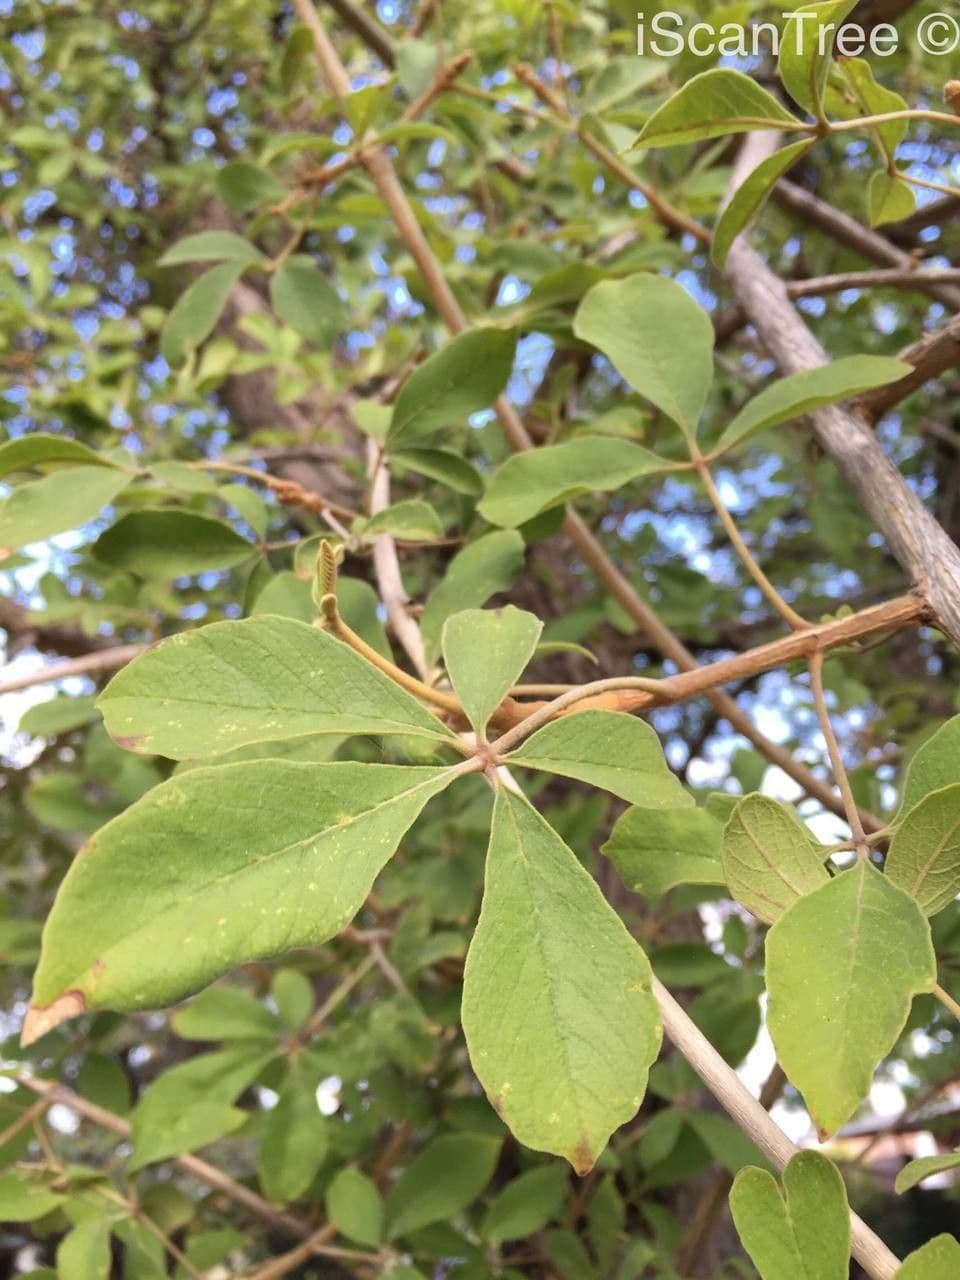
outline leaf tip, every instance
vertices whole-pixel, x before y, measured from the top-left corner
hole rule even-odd
[[[595,1165],[598,1155],[592,1148],[588,1135],[583,1133],[568,1157],[575,1172],[582,1177],[589,1173]]]
[[[21,1031],[20,1041],[22,1047],[26,1047],[38,1040],[64,1022],[78,1016],[86,1011],[86,1000],[84,994],[78,990],[73,989],[64,993],[47,1006],[31,1005],[26,1013]]]

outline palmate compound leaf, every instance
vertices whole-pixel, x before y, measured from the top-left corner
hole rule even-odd
[[[960,892],[960,784],[953,784],[929,794],[908,812],[895,829],[884,866],[885,876],[915,899],[926,916],[934,915],[949,905]]]
[[[62,1021],[91,1008],[134,1010],[172,1004],[243,962],[323,942],[344,927],[361,907],[376,877],[424,805],[456,776],[456,770],[352,763],[312,764],[268,760],[192,770],[161,784],[99,831],[75,859],[61,886],[47,922],[23,1037],[26,1044]]]
[[[892,1048],[905,1024],[913,996],[932,989],[936,981],[936,963],[928,924],[915,902],[865,861],[860,862],[794,903],[770,930],[766,940],[766,976],[769,998],[768,1023],[779,1061],[791,1082],[800,1090],[819,1132],[832,1135],[848,1120],[869,1091],[876,1065]]]
[[[448,618],[443,631],[443,654],[448,673],[469,720],[479,738],[484,738],[488,721],[533,655],[542,630],[542,623],[532,614],[510,605],[498,610],[465,610]]]
[[[763,1280],[847,1280],[850,1254],[850,1219],[844,1181],[831,1160],[815,1151],[801,1151],[790,1160],[782,1173],[783,1195],[771,1173],[752,1166],[741,1171],[734,1180],[729,1200],[737,1233]]]
[[[172,637],[132,662],[113,678],[98,700],[109,734],[128,749],[180,759],[223,753],[243,745],[319,733],[411,734],[448,741],[451,735],[437,718],[359,655],[323,631],[293,619],[266,616],[214,624]]]
[[[791,808],[765,796],[752,793],[738,802],[724,830],[723,839],[723,864],[725,879],[734,897],[760,920],[773,924],[795,901],[830,881],[824,864],[825,852]]]
[[[508,763],[577,779],[605,789],[634,804],[654,809],[679,809],[691,807],[694,803],[667,765],[660,742],[654,730],[642,720],[625,713],[598,709],[578,712],[551,722],[536,732],[508,757]]]
[[[500,787],[495,804],[482,909],[465,967],[462,1019],[473,1068],[496,1109],[522,1144],[565,1157],[579,1173],[586,1173],[597,1160],[612,1132],[636,1113],[644,1095],[649,1067],[660,1049],[661,1030],[648,961],[574,854],[524,797]]]

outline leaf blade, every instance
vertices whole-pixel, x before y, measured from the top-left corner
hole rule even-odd
[[[574,334],[598,348],[632,387],[691,435],[694,431],[713,379],[714,329],[706,313],[680,285],[667,278],[641,273],[616,281],[603,281],[591,288],[579,306],[574,321]]]
[[[534,653],[542,630],[542,623],[533,615],[510,605],[497,611],[466,610],[449,617],[443,629],[443,652],[446,668],[466,714],[479,739],[484,739],[489,718],[503,700]]]
[[[661,1031],[648,961],[567,846],[524,798],[500,788],[495,804],[481,917],[466,961],[462,1019],[472,1065],[490,1099],[521,1143],[565,1158],[581,1173],[593,1166],[613,1130],[636,1113],[645,1091],[648,1069],[659,1050]],[[503,982],[506,959],[516,982]]]
[[[797,900],[830,880],[824,864],[824,852],[792,809],[760,794],[751,794],[738,801],[724,830],[722,855],[725,880],[735,898],[759,919],[771,925]]]
[[[601,710],[587,710],[547,723],[507,757],[509,763],[571,777],[605,789],[635,805],[669,809],[692,806],[693,802],[668,766],[658,737],[650,726],[636,717],[620,712]]]
[[[894,831],[884,865],[885,876],[916,900],[926,915],[931,916],[947,907],[960,892],[960,784],[954,784],[929,794],[906,814]]]
[[[845,1123],[868,1092],[877,1063],[890,1051],[907,1020],[912,996],[931,989],[936,981],[936,964],[928,925],[913,900],[862,861],[794,903],[768,932],[766,944],[769,1029],[785,1072],[802,1094],[820,1132],[833,1133]]]
[[[430,434],[444,427],[458,425],[473,413],[490,406],[506,385],[512,369],[516,345],[516,334],[511,330],[478,327],[453,338],[410,374],[396,398],[387,437],[391,444]]]
[[[742,72],[716,68],[694,76],[649,118],[635,142],[634,148],[672,146],[748,131],[780,128],[798,122],[769,93]]]
[[[451,732],[414,699],[350,649],[318,629],[292,619],[260,615],[247,620],[217,623],[168,639],[133,661],[112,679],[98,700],[109,734],[129,749],[180,759],[222,753],[243,745],[321,733],[413,734],[448,741]],[[194,687],[203,689],[203,698],[183,686],[188,675]]]
[[[374,879],[426,802],[452,781],[451,769],[343,763],[314,765],[287,761],[261,761],[194,770],[164,782],[95,834],[64,879],[46,925],[31,1007],[24,1029],[26,1041],[84,1009],[112,1007],[122,1011],[168,1004],[183,998],[245,960],[271,956],[295,946],[316,945],[337,933],[361,907]],[[205,857],[192,857],[199,835]],[[102,905],[109,898],[111,911],[105,914]]]
[[[588,493],[615,490],[639,477],[668,470],[671,464],[641,446],[628,441],[599,436],[582,438],[513,455],[502,464],[488,482],[486,493],[478,504],[478,510],[491,523],[507,528],[513,528],[556,506]]]

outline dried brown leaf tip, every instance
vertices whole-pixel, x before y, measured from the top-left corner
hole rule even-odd
[[[589,1173],[596,1163],[596,1155],[591,1146],[588,1135],[584,1133],[579,1140],[570,1155],[570,1162],[578,1176],[584,1176]]]
[[[960,80],[950,80],[945,84],[943,92],[943,101],[954,114],[960,116]]]
[[[73,989],[64,993],[47,1006],[32,1006],[28,1009],[21,1031],[21,1046],[26,1047],[38,1040],[64,1022],[78,1016],[86,1011],[86,999],[81,991]]]

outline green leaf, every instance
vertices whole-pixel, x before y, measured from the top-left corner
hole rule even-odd
[[[915,899],[926,915],[931,916],[947,907],[960,892],[960,782],[930,793],[904,816],[893,834],[884,867],[885,874],[891,881]]]
[[[275,760],[193,770],[162,783],[96,834],[68,870],[48,919],[24,1036],[27,1041],[85,1009],[108,1007],[123,1011],[167,1005],[202,987],[240,963],[275,955],[299,946],[315,946],[336,934],[353,918],[401,838],[428,800],[451,782],[453,770],[348,763],[308,764]]]
[[[935,1174],[960,1168],[960,1149],[952,1153],[935,1156],[923,1157],[913,1160],[900,1170],[896,1176],[894,1187],[899,1195],[918,1185],[928,1177]]]
[[[32,543],[44,541],[58,534],[79,528],[95,518],[130,482],[130,474],[100,465],[72,467],[57,471],[14,489],[10,495],[0,500],[0,559]]]
[[[246,1112],[232,1104],[257,1078],[276,1055],[276,1046],[268,1048],[261,1044],[245,1043],[191,1058],[167,1070],[149,1086],[134,1109],[131,1126],[132,1148],[127,1170],[134,1172],[151,1164],[207,1145],[237,1130],[247,1121]]]
[[[619,818],[601,851],[613,861],[626,886],[650,899],[656,899],[680,884],[721,884],[725,883],[722,862],[722,824],[704,809],[689,808],[664,810],[631,808]]]
[[[316,1098],[316,1081],[309,1067],[309,1060],[300,1059],[291,1065],[288,1078],[281,1090],[277,1104],[267,1115],[258,1158],[258,1175],[263,1192],[269,1200],[280,1202],[297,1199],[309,1189],[326,1155],[328,1147],[327,1122],[319,1110]]]
[[[267,171],[259,166],[248,161],[239,160],[227,164],[218,171],[216,181],[218,191],[234,214],[242,214],[253,208],[269,203],[278,203],[287,193],[286,188]]]
[[[19,722],[18,731],[33,736],[53,737],[86,725],[99,718],[94,697],[88,695],[70,696],[61,694],[47,701],[35,704],[26,711]]]
[[[314,604],[310,582],[302,579],[293,572],[286,570],[272,576],[257,596],[250,613],[253,617],[269,615],[291,618],[311,625],[317,616],[317,608]]]
[[[796,418],[821,407],[847,399],[878,386],[899,380],[911,372],[911,366],[892,357],[860,355],[842,358],[823,366],[788,376],[768,386],[744,406],[723,432],[716,446],[718,451],[730,449],[768,428]]]
[[[901,801],[896,820],[898,822],[928,794],[960,781],[960,714],[949,719],[921,744],[909,761],[904,778]]]
[[[599,349],[628,383],[688,433],[693,434],[712,382],[714,330],[707,314],[681,285],[670,279],[643,273],[616,280],[604,281],[594,286],[585,296],[574,318],[575,335]]]
[[[206,271],[181,295],[168,316],[161,333],[160,348],[163,358],[172,366],[182,364],[191,352],[209,336],[221,314],[233,288],[248,265],[244,260],[228,260]]]
[[[597,709],[581,711],[550,722],[536,732],[508,757],[509,763],[571,777],[605,789],[634,804],[656,809],[673,809],[692,806],[693,802],[667,765],[659,739],[653,729],[643,721],[628,714]]]
[[[800,1276],[826,1280],[847,1280],[850,1255],[850,1219],[845,1187],[840,1173],[828,1158],[814,1151],[801,1151],[788,1162],[782,1174],[783,1194],[771,1173],[750,1166],[737,1174],[729,1197],[732,1216],[742,1243],[763,1280],[798,1280]]]
[[[831,64],[835,30],[853,7],[855,0],[827,0],[823,2],[799,6],[785,25],[781,36],[778,70],[783,86],[798,105],[813,115],[819,115],[822,109],[823,93]]]
[[[484,1239],[494,1245],[528,1236],[541,1229],[551,1220],[559,1216],[566,1197],[568,1174],[564,1166],[557,1162],[526,1171],[510,1181],[497,1196],[486,1215],[481,1232]]]
[[[875,82],[872,66],[866,58],[841,59],[838,68],[855,99],[857,108],[850,115],[880,115],[892,112],[905,111],[908,103],[901,95]],[[908,132],[909,121],[905,119],[890,121],[870,128],[871,135],[879,139],[881,155],[888,164],[893,158],[898,146]]]
[[[833,1134],[848,1120],[869,1091],[876,1065],[893,1047],[906,1022],[913,996],[932,989],[936,981],[936,966],[929,927],[915,902],[863,860],[793,904],[769,931],[766,943],[769,1030],[785,1073],[802,1094],[820,1133]]]
[[[737,236],[743,232],[764,206],[777,181],[815,144],[815,140],[804,140],[779,149],[756,166],[738,188],[722,211],[716,223],[711,249],[711,260],[720,270],[724,266],[729,250]]]
[[[122,469],[114,462],[70,437],[36,433],[32,433],[4,442],[0,447],[0,478],[16,472],[49,467],[96,466],[112,469]]]
[[[411,448],[391,451],[391,463],[395,466],[404,467],[435,480],[457,492],[476,499],[483,493],[483,481],[478,471],[465,459],[455,454],[440,449]]]
[[[489,533],[470,544],[453,557],[442,580],[434,588],[428,599],[421,618],[421,627],[430,661],[435,660],[440,651],[443,624],[450,615],[465,608],[482,606],[496,593],[507,590],[514,582],[524,563],[524,543],[521,535],[512,530]]]
[[[640,446],[626,440],[598,436],[586,437],[511,455],[488,481],[486,493],[478,505],[479,512],[493,524],[515,528],[543,512],[588,493],[615,490],[641,476],[656,474],[670,469],[672,464]]]
[[[91,1217],[74,1226],[58,1245],[56,1253],[57,1273],[58,1280],[108,1280],[111,1269],[110,1230],[108,1219],[102,1217]]]
[[[274,975],[271,985],[271,994],[276,1005],[279,1018],[288,1031],[296,1032],[304,1025],[314,1009],[315,999],[313,986],[305,974],[295,969],[279,969]]]
[[[387,533],[399,538],[414,541],[434,541],[443,537],[444,529],[436,510],[427,502],[417,499],[409,499],[392,504],[370,518],[362,527],[362,535],[365,540],[371,540],[380,534]]]
[[[492,1177],[501,1147],[500,1139],[471,1134],[450,1134],[437,1138],[415,1158],[392,1188],[386,1202],[388,1238],[394,1239],[431,1224],[453,1217],[480,1195]]]
[[[473,413],[489,407],[506,386],[514,361],[516,338],[515,332],[491,328],[475,328],[455,337],[421,364],[405,381],[395,401],[388,436],[390,443],[426,435],[445,427],[460,425]]]
[[[228,261],[241,262],[245,265],[260,265],[265,261],[258,249],[247,239],[230,231],[211,230],[192,234],[176,242],[159,260],[157,265],[163,267],[205,261]]]
[[[960,1245],[954,1237],[944,1233],[933,1238],[917,1250],[911,1253],[895,1274],[894,1280],[955,1280],[960,1271]]]
[[[248,993],[231,986],[217,986],[204,991],[185,1007],[176,1011],[170,1021],[176,1034],[186,1039],[204,1041],[227,1040],[257,1040],[272,1043],[279,1039],[280,1029],[276,1019],[265,1006]]]
[[[767,1168],[768,1163],[749,1137],[725,1116],[712,1112],[691,1110],[685,1114],[686,1123],[694,1132],[716,1161],[734,1175],[753,1162],[760,1161],[763,1168]],[[710,999],[709,994],[701,999]]]
[[[339,1171],[328,1187],[326,1195],[327,1216],[341,1234],[361,1245],[376,1246],[382,1240],[384,1211],[380,1194],[374,1182],[354,1166],[346,1166]]]
[[[738,802],[724,830],[722,855],[724,876],[733,896],[760,920],[772,924],[797,900],[830,881],[824,864],[825,852],[792,808],[760,794],[750,794]]]
[[[500,787],[495,803],[482,909],[465,967],[462,1020],[473,1069],[498,1112],[522,1144],[565,1157],[580,1174],[595,1164],[612,1131],[635,1115],[645,1092],[648,1069],[660,1049],[661,1031],[648,960],[570,849],[523,797]]]
[[[113,678],[98,700],[109,733],[128,749],[177,759],[223,753],[241,745],[322,733],[415,734],[446,741],[451,733],[413,698],[354,651],[324,632],[291,619],[259,617],[214,624],[169,638],[128,665]]]
[[[878,171],[872,175],[868,188],[867,200],[869,223],[873,227],[907,218],[916,211],[916,200],[913,188],[904,181],[891,175],[884,171]]]
[[[145,578],[169,579],[229,568],[251,558],[257,549],[226,523],[194,512],[172,508],[147,508],[127,513],[99,537],[92,551],[101,562]]]
[[[796,118],[784,109],[776,99],[748,76],[740,72],[726,69],[711,69],[693,77],[649,118],[634,144],[634,148],[673,146],[738,133],[780,128],[796,123]]]
[[[479,740],[484,738],[489,720],[532,657],[542,630],[542,623],[533,615],[509,605],[497,611],[468,610],[455,614],[446,621],[443,633],[443,654],[447,671],[465,712]]]
[[[30,1222],[44,1217],[63,1203],[64,1196],[15,1172],[0,1173],[0,1222]]]
[[[337,291],[312,259],[303,255],[294,255],[286,260],[271,277],[270,286],[271,305],[278,317],[302,336],[319,346],[328,347],[348,325],[348,313]]]

